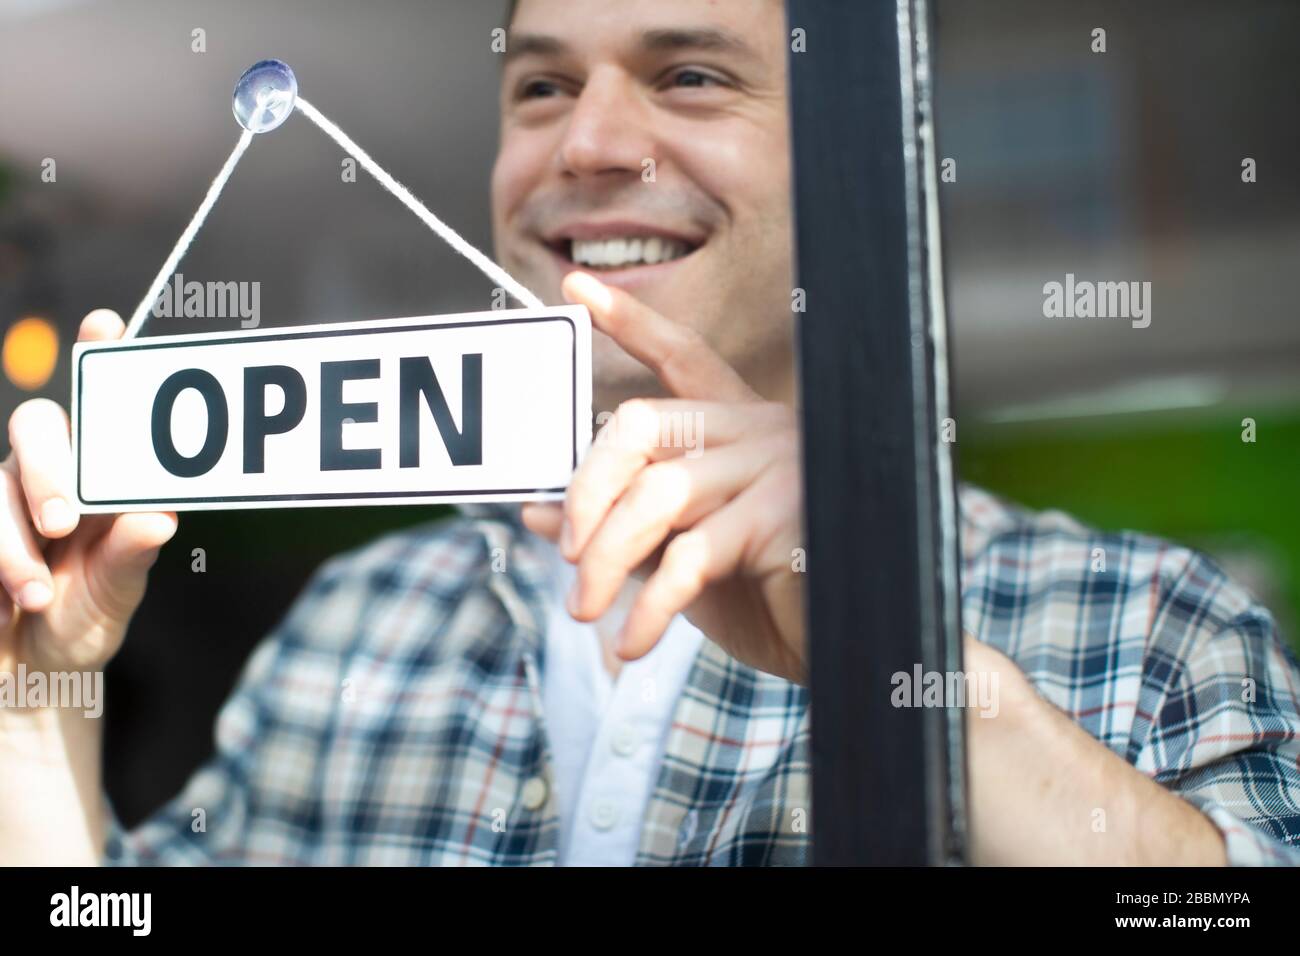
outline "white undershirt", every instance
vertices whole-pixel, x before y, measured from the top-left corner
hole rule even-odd
[[[624,663],[615,681],[603,665],[597,626],[574,621],[563,605],[577,572],[547,540],[537,539],[550,564],[552,586],[546,626],[542,705],[554,759],[554,784],[560,819],[559,864],[563,866],[630,866],[635,862],[644,813],[658,773],[674,708],[688,677],[703,638],[701,632],[678,614],[659,643],[642,659]],[[608,614],[598,622],[602,631],[615,636],[640,583],[633,579]]]

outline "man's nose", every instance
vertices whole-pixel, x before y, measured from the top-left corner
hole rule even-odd
[[[564,172],[579,176],[618,172],[641,173],[644,161],[654,156],[646,113],[648,106],[639,95],[635,81],[619,70],[610,69],[592,72],[585,84],[570,115],[559,155]]]

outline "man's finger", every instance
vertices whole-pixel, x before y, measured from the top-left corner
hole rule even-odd
[[[638,399],[623,404],[598,435],[585,459],[570,481],[564,502],[565,521],[559,547],[565,560],[574,560],[585,545],[587,537],[599,524],[608,510],[639,471],[654,459],[654,449],[658,446],[659,417],[651,400]],[[619,437],[613,441],[602,437],[608,431],[614,431]]]
[[[553,543],[558,542],[564,518],[563,505],[558,502],[525,502],[521,508],[521,518],[525,527],[534,533],[549,540]]]
[[[9,596],[23,610],[33,612],[43,611],[53,597],[52,579],[29,520],[27,504],[14,467],[8,465],[0,469],[0,582]]]
[[[73,493],[74,471],[69,435],[68,416],[61,406],[49,399],[39,398],[25,401],[14,411],[9,424],[9,439],[16,461],[18,474],[34,527],[46,538],[64,537],[78,525],[78,515],[71,503],[74,499]]]
[[[102,605],[98,610],[113,619],[120,621],[127,619],[134,611],[144,591],[146,573],[157,557],[159,549],[172,538],[178,528],[178,518],[174,512],[143,512],[113,515],[110,527],[87,556],[86,574],[95,584],[87,593]]]
[[[558,542],[563,521],[563,509],[561,503],[549,502],[531,502],[523,504],[521,514],[524,525],[535,534],[548,540],[553,544]],[[662,546],[654,551],[650,556],[632,571],[631,576],[643,581],[653,573],[663,550]]]
[[[96,341],[109,341],[119,339],[125,330],[125,325],[119,315],[111,309],[96,309],[87,314],[83,319],[79,328],[78,342]]]
[[[718,449],[751,434],[766,435],[780,430],[786,410],[774,403],[756,402],[726,404],[672,399],[635,399],[624,403],[597,435],[589,452],[571,481],[565,498],[566,533],[560,540],[561,553],[568,560],[574,560],[586,544],[588,538],[632,480],[648,464],[680,456],[691,460],[703,456],[706,448]]]
[[[710,515],[694,527],[677,536],[668,544],[657,570],[646,582],[637,596],[621,630],[616,651],[623,660],[634,660],[647,654],[663,635],[674,616],[689,607],[711,583],[726,577],[735,571],[743,555],[748,538],[754,523],[744,504],[736,501]]]
[[[620,289],[606,285],[590,274],[574,271],[564,278],[562,290],[567,300],[588,307],[596,328],[613,338],[618,345],[652,371],[671,394],[686,398],[700,398],[721,401],[750,401],[760,399],[734,369],[706,343],[701,335],[689,327],[664,317]]]
[[[110,573],[121,566],[133,570],[133,566],[150,564],[156,555],[151,554],[172,539],[178,527],[178,515],[174,512],[140,512],[115,515],[108,531],[100,543],[96,560],[103,563]]]
[[[776,448],[752,444],[730,445],[698,459],[678,458],[652,465],[640,472],[603,521],[582,553],[574,594],[568,606],[577,620],[593,620],[604,614],[615,600],[628,575],[654,552],[674,530],[690,527],[743,491],[769,463]]]

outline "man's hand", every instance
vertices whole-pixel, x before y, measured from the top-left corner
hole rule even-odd
[[[601,431],[570,484],[564,505],[529,504],[522,511],[528,528],[559,543],[562,556],[578,565],[578,581],[566,604],[575,619],[593,622],[609,610],[629,575],[647,576],[620,633],[616,651],[625,661],[641,657],[655,645],[679,611],[733,657],[758,669],[802,683],[806,678],[801,581],[792,564],[801,540],[802,485],[796,413],[783,404],[763,401],[697,333],[654,312],[622,290],[606,286],[588,274],[576,272],[565,277],[565,297],[589,308],[594,324],[655,374],[673,399],[638,399],[623,404]],[[662,437],[687,433],[699,442],[691,448],[676,447]]]
[[[62,407],[47,399],[31,399],[18,406],[9,420],[10,455],[0,466],[3,495],[0,510],[0,671],[13,672],[19,662],[39,671],[99,670],[118,649],[129,621],[143,595],[147,573],[161,546],[176,532],[176,514],[148,513],[79,517],[74,508],[74,478],[68,416]],[[82,320],[79,341],[116,340],[125,331],[121,319],[109,310],[96,310]]]
[[[68,416],[59,405],[44,398],[21,403],[9,420],[10,455],[0,466],[3,495],[0,507],[0,672],[16,673],[21,664],[31,672],[97,671],[118,651],[130,619],[143,596],[148,570],[178,525],[174,513],[79,516],[74,509],[74,476]],[[103,854],[105,830],[100,774],[102,738],[99,720],[75,708],[46,707],[17,709],[0,707],[0,864],[95,864]],[[125,327],[116,313],[98,309],[82,321],[79,341],[120,339]]]
[[[967,634],[964,640],[965,673],[996,675],[997,711],[987,716],[973,707],[966,711],[973,863],[980,865],[1075,866],[1222,865],[1226,862],[1223,836],[1207,816],[1124,760],[1037,693],[1035,687],[1010,658]]]

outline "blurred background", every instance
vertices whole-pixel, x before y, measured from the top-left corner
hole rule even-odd
[[[961,477],[1035,507],[1059,507],[1098,527],[1148,530],[1206,550],[1266,601],[1294,647],[1300,595],[1300,512],[1294,500],[1300,461],[1300,328],[1291,289],[1300,259],[1300,137],[1294,115],[1300,6],[1292,0],[1097,2],[1081,0],[938,0],[937,88],[940,156],[955,159],[956,181],[941,184]],[[294,65],[304,94],[476,246],[490,249],[488,183],[496,139],[497,59],[489,44],[505,3],[456,0],[261,0],[0,0],[0,415],[34,394],[68,402],[68,351],[82,314],[105,305],[129,316],[239,134],[229,106],[232,83],[255,60],[274,55]],[[212,719],[253,645],[277,622],[311,571],[328,555],[442,513],[429,507],[190,513],[162,555],[124,651],[110,668],[108,787],[123,819],[133,823],[175,792],[210,751]],[[254,143],[180,268],[187,279],[260,281],[262,327],[491,308],[490,285],[364,174],[343,183],[338,149],[300,118]],[[1141,330],[1122,320],[1046,320],[1042,285],[1070,274],[1086,280],[1152,282],[1152,324]],[[238,327],[239,320],[151,319],[146,335]],[[1243,159],[1255,160],[1257,182],[1242,182]],[[1091,52],[1096,27],[1106,29],[1106,52]],[[1243,418],[1255,420],[1256,442],[1242,442]],[[192,571],[194,548],[205,552],[206,572]]]

